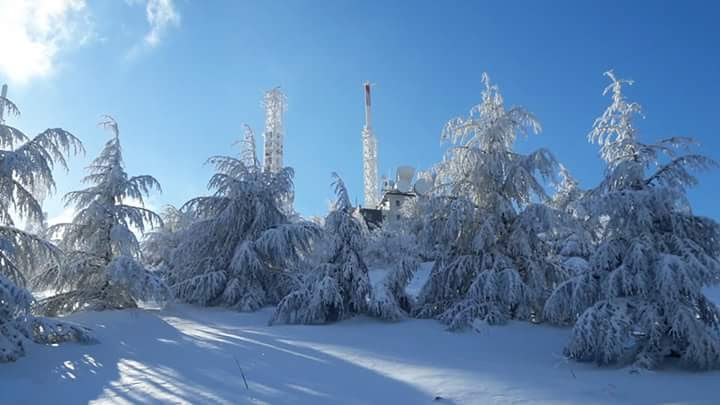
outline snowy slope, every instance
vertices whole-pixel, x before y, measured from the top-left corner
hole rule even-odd
[[[718,403],[720,372],[697,373],[675,370],[630,374],[627,369],[600,369],[590,365],[563,362],[559,356],[569,330],[514,322],[506,326],[488,328],[480,333],[447,333],[441,324],[428,320],[410,320],[398,323],[385,323],[362,317],[328,326],[266,326],[270,308],[249,315],[228,310],[177,305],[163,311],[131,310],[77,314],[71,318],[95,328],[102,343],[88,346],[71,344],[55,347],[31,346],[28,355],[15,363],[0,365],[0,403],[15,404],[109,402],[117,403],[272,404],[418,404],[557,403],[688,403],[707,404]],[[244,372],[250,389],[245,388],[239,366]]]

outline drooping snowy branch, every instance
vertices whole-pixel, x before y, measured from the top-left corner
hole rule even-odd
[[[262,171],[256,156],[254,134],[246,127],[240,158],[225,156],[213,156],[207,161],[217,169],[208,186],[214,194],[192,199],[182,207],[182,213],[195,219],[180,236],[177,245],[169,259],[169,277],[177,297],[188,302],[204,305],[221,305],[252,312],[265,305],[275,304],[293,288],[295,278],[291,271],[310,247],[311,241],[319,233],[318,226],[304,221],[290,223],[285,207],[293,189],[293,169],[285,167],[277,171]]]
[[[88,168],[90,173],[83,180],[92,185],[88,188],[68,193],[65,197],[67,205],[74,205],[76,213],[71,223],[56,224],[48,230],[60,239],[65,256],[62,262],[49,268],[36,281],[38,286],[54,288],[60,293],[42,301],[39,308],[47,314],[56,314],[86,309],[97,309],[137,307],[137,301],[151,299],[160,303],[169,300],[169,291],[155,276],[140,264],[140,244],[133,230],[144,232],[147,226],[162,224],[162,219],[154,212],[142,206],[144,198],[154,189],[160,190],[160,184],[152,177],[147,175],[130,177],[125,173],[117,122],[109,116],[104,116],[100,126],[111,131],[112,136],[99,155]],[[137,201],[141,206],[127,205],[128,201]]]
[[[370,286],[367,267],[362,256],[366,241],[362,222],[353,215],[354,210],[350,202],[345,184],[337,174],[333,173],[333,185],[337,198],[334,207],[325,220],[325,230],[330,237],[330,254],[328,260],[306,274],[296,287],[280,301],[269,323],[310,324],[327,323],[342,320],[354,315],[367,313],[370,294]]]
[[[487,75],[483,74],[482,80],[485,86],[481,103],[471,109],[469,116],[453,119],[445,126],[441,138],[454,143],[438,168],[436,194],[433,198],[434,211],[430,215],[425,232],[431,234],[435,245],[440,247],[441,257],[436,261],[429,280],[421,292],[415,314],[422,317],[437,317],[450,325],[452,329],[467,327],[477,319],[499,324],[509,319],[537,319],[541,317],[542,306],[553,285],[566,276],[566,270],[549,259],[552,246],[544,236],[557,234],[558,218],[551,208],[533,203],[549,201],[542,181],[554,179],[556,163],[551,153],[543,149],[524,155],[513,151],[517,136],[540,131],[540,124],[534,116],[521,107],[506,108],[497,86],[491,84]]]
[[[607,163],[606,177],[599,186],[588,193],[589,216],[594,224],[597,245],[590,256],[589,270],[559,285],[544,309],[549,319],[559,323],[576,323],[565,353],[575,359],[603,364],[634,364],[641,367],[655,368],[669,357],[678,357],[689,366],[703,369],[720,367],[720,311],[702,292],[702,287],[720,282],[720,226],[711,219],[693,216],[684,189],[697,183],[690,170],[714,167],[716,163],[707,157],[677,153],[688,151],[693,142],[690,138],[677,137],[651,144],[641,143],[633,119],[642,113],[639,104],[627,101],[622,91],[623,86],[633,82],[619,79],[611,72],[607,72],[611,83],[604,93],[611,93],[612,103],[595,123],[588,139],[600,145],[601,156]]]
[[[38,267],[55,263],[60,259],[60,252],[54,245],[38,236],[16,228],[13,215],[30,222],[43,222],[44,216],[39,199],[54,190],[53,168],[57,164],[67,169],[67,157],[84,151],[81,142],[74,136],[61,128],[49,129],[31,139],[19,130],[0,120],[0,362],[14,361],[25,353],[27,341],[41,343],[57,343],[67,341],[88,342],[94,340],[91,332],[86,328],[66,322],[54,321],[35,316],[31,312],[33,298],[25,288],[28,274],[32,274]],[[8,99],[0,96],[0,107],[12,115],[19,115],[19,109]]]
[[[382,319],[394,321],[406,318],[411,311],[414,305],[414,299],[407,294],[405,290],[415,273],[419,265],[417,258],[410,256],[405,256],[394,261],[394,265],[384,279],[380,283],[373,286],[371,293],[369,308],[369,313],[374,316]]]

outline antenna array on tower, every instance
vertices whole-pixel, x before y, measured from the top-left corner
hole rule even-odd
[[[283,168],[284,120],[284,115],[286,108],[287,101],[285,95],[279,87],[277,87],[265,93],[264,100],[265,115],[266,119],[265,123],[264,142],[264,171],[277,172]]]
[[[370,82],[364,83],[365,97],[365,125],[362,132],[363,150],[363,166],[364,188],[364,203],[367,208],[375,208],[378,203],[378,162],[377,164],[378,151],[377,140],[374,135],[371,125],[371,100],[370,93],[371,93]]]

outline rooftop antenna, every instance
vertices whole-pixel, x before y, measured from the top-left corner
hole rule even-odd
[[[378,200],[378,166],[377,161],[378,151],[377,140],[374,135],[371,125],[371,85],[367,80],[364,84],[365,106],[365,124],[362,132],[363,152],[363,167],[364,189],[364,205],[369,208],[373,208],[377,206]]]

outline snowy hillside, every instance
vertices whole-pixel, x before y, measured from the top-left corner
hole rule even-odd
[[[1,403],[15,404],[108,402],[115,403],[298,404],[407,404],[568,403],[678,403],[717,404],[720,372],[697,373],[673,370],[635,374],[626,369],[608,369],[561,360],[560,354],[571,330],[518,322],[499,327],[488,327],[480,333],[448,333],[438,321],[412,320],[389,324],[363,317],[327,326],[266,326],[272,310],[266,309],[248,315],[229,310],[176,305],[162,311],[131,310],[79,313],[71,318],[94,328],[102,343],[91,345],[66,344],[55,347],[33,345],[26,358],[0,367]],[[249,389],[245,388],[240,367],[245,374]],[[714,296],[720,299],[720,289],[714,289]]]

